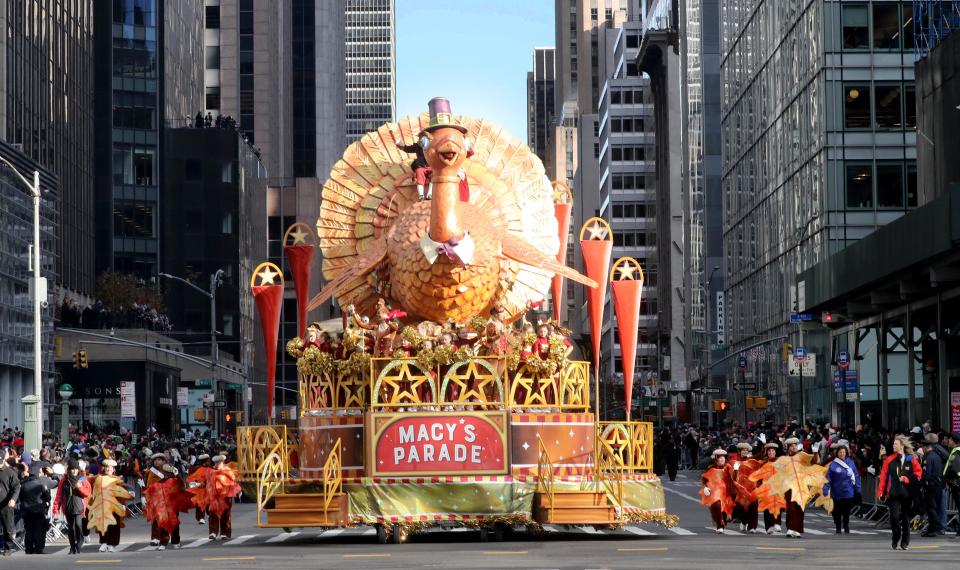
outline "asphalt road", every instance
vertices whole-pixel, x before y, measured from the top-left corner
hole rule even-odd
[[[910,551],[891,551],[889,530],[858,520],[852,522],[850,535],[834,536],[832,522],[824,511],[811,510],[806,517],[806,535],[800,539],[740,533],[735,527],[722,536],[714,534],[706,510],[697,503],[698,476],[681,473],[676,482],[665,482],[668,511],[680,516],[680,525],[672,530],[652,525],[626,527],[615,532],[558,528],[537,537],[521,531],[507,536],[503,542],[481,542],[478,531],[440,532],[414,536],[402,545],[378,545],[372,528],[325,531],[305,529],[287,534],[278,529],[257,529],[252,505],[238,505],[234,510],[233,539],[213,542],[206,539],[206,528],[194,523],[189,514],[181,529],[183,549],[158,552],[149,546],[149,526],[141,519],[130,521],[123,532],[120,553],[98,553],[96,544],[87,545],[80,556],[67,556],[65,542],[48,543],[45,555],[32,555],[27,560],[22,553],[0,561],[0,567],[61,568],[152,568],[181,569],[258,568],[351,569],[437,568],[488,569],[572,569],[699,568],[850,568],[956,568],[960,553],[960,540],[945,537],[926,539],[914,535]]]

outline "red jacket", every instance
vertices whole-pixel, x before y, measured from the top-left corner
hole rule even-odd
[[[894,474],[899,472],[899,470],[891,467],[895,462],[899,462],[901,456],[895,453],[890,455],[884,460],[880,474],[877,494],[881,499],[885,499],[890,490],[892,482],[890,479]],[[908,478],[909,484],[914,484],[919,482],[922,475],[922,469],[918,460],[915,456],[907,455],[904,467],[909,470],[899,476]]]

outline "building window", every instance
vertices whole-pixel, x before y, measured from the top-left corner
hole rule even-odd
[[[901,4],[901,33],[903,41],[903,46],[905,50],[913,49],[914,45],[913,23],[913,7],[910,3]]]
[[[873,205],[872,170],[872,165],[868,163],[863,163],[859,164],[846,164],[846,204],[848,209],[871,209]]]
[[[899,163],[877,163],[877,200],[878,208],[883,209],[902,209],[904,205],[904,195],[903,164]]]
[[[917,169],[915,164],[908,163],[906,175],[906,200],[908,208],[914,208],[918,206],[917,185]]]
[[[912,129],[916,128],[916,120],[917,112],[915,87],[913,85],[909,85],[904,89],[905,119],[905,128]]]
[[[192,159],[187,159],[184,164],[184,179],[187,181],[200,181],[202,177],[202,164],[200,160]]]
[[[207,110],[219,110],[221,101],[220,86],[209,86],[205,88],[205,105]]]
[[[875,85],[875,92],[876,101],[875,118],[877,128],[894,129],[903,129],[902,108],[901,87],[898,83],[897,85]]]
[[[218,6],[206,6],[205,11],[205,25],[206,29],[220,29],[220,7]]]
[[[871,126],[871,97],[869,85],[846,85],[844,88],[844,105],[845,127],[849,129],[869,129]]]
[[[220,50],[219,46],[207,46],[205,49],[205,69],[220,69]]]
[[[844,4],[842,8],[843,46],[845,50],[869,49],[869,20],[867,6],[866,4]]]
[[[901,33],[901,25],[899,11],[900,3],[873,3],[873,45],[875,49],[882,50],[896,50],[900,49]]]

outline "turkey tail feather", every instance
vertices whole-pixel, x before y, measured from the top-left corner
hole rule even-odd
[[[509,233],[503,233],[501,237],[501,246],[503,256],[534,268],[551,272],[593,288],[598,287],[598,283],[592,279],[571,268],[561,264],[521,238]]]
[[[311,300],[307,307],[308,312],[312,311],[333,297],[341,295],[350,290],[364,284],[361,278],[377,268],[386,258],[387,250],[386,238],[381,238],[374,242],[362,253],[358,257],[352,270],[347,270],[331,281],[315,296]]]

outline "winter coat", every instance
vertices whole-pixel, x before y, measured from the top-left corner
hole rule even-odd
[[[844,466],[839,464],[840,459],[835,459],[829,463],[826,475],[827,481],[823,488],[823,495],[829,495],[834,499],[849,499],[861,493],[861,478],[855,463],[852,458],[846,457],[843,461]]]
[[[20,499],[21,511],[30,514],[46,514],[48,510],[51,499],[51,495],[50,491],[55,485],[53,480],[45,476],[31,475],[22,483],[20,491]]]
[[[9,466],[0,467],[0,508],[6,508],[10,500],[17,502],[20,492],[20,480],[18,472],[13,468]]]
[[[72,484],[67,482],[72,478],[65,476],[60,479],[54,504],[53,514],[56,515],[60,513],[67,515],[86,515],[86,500],[92,492],[91,484],[85,477],[81,477]]]
[[[918,484],[922,476],[922,469],[914,456],[907,454],[902,467],[900,463],[901,455],[895,453],[888,456],[884,462],[880,474],[877,495],[883,500],[888,498],[907,499],[916,493]],[[905,476],[907,482],[901,481]]]
[[[925,486],[934,490],[942,489],[944,485],[943,471],[948,455],[948,453],[941,445],[937,444],[932,447],[930,452],[925,455],[923,461],[923,469],[922,480]]]

